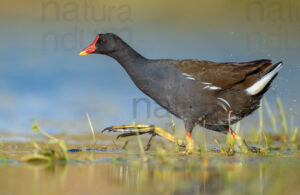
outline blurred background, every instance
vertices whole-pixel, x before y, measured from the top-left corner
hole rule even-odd
[[[164,1],[155,0],[149,1],[127,0],[28,0],[19,2],[7,1],[1,3],[0,12],[1,29],[0,34],[0,132],[18,135],[31,133],[32,118],[37,119],[41,125],[51,133],[76,133],[85,132],[89,128],[85,113],[89,113],[96,129],[102,129],[110,125],[128,124],[132,122],[157,125],[165,128],[170,122],[170,115],[136,88],[126,73],[118,63],[109,57],[98,55],[78,56],[79,52],[92,42],[98,33],[113,32],[120,36],[140,53],[149,58],[200,59],[220,62],[237,61],[247,61],[265,58],[284,62],[284,67],[266,96],[273,108],[276,96],[280,96],[287,113],[289,122],[294,121],[295,125],[299,125],[299,96],[300,68],[299,63],[300,41],[300,2],[296,0],[275,1],[271,0],[214,0]],[[243,120],[242,127],[257,126],[257,112],[253,115]],[[179,127],[183,124],[177,119],[176,123]]]

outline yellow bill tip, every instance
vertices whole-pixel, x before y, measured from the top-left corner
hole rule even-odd
[[[89,54],[85,51],[83,51],[79,53],[79,56],[84,56]]]

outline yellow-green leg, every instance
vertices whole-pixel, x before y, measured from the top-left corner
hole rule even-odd
[[[260,153],[261,151],[260,149],[256,147],[252,147],[248,146],[248,145],[245,140],[233,131],[231,129],[231,133],[237,144],[241,151],[246,153],[249,152],[256,153]]]
[[[123,133],[119,135],[118,134],[117,139],[122,137],[135,136],[137,133],[141,135],[144,134],[151,134],[151,137],[145,149],[146,150],[150,149],[152,142],[155,136],[157,135],[167,139],[168,140],[176,144],[181,147],[186,147],[186,142],[174,136],[165,130],[159,127],[152,125],[137,124],[133,125],[128,125],[112,126],[104,129],[102,132],[108,131],[111,132],[116,132]]]
[[[186,153],[189,154],[193,153],[194,151],[194,140],[192,138],[192,134],[191,132],[187,132],[186,135],[187,144],[186,147]]]
[[[228,123],[230,133],[231,133],[237,144],[241,151],[246,153],[248,152],[259,153],[260,151],[260,149],[255,147],[249,147],[245,140],[236,133],[231,129],[231,112],[232,112],[231,110],[228,114],[228,118],[229,124]]]
[[[132,136],[136,136],[138,132],[139,135],[146,134],[150,134],[151,136],[145,148],[145,150],[149,150],[152,144],[153,140],[156,135],[160,136],[178,145],[178,146],[186,148],[186,154],[190,154],[194,152],[194,141],[193,141],[191,132],[187,132],[186,136],[186,140],[183,140],[176,137],[171,134],[165,130],[159,127],[152,125],[137,124],[133,125],[128,125],[112,126],[104,129],[102,132],[108,131],[111,132],[116,132],[121,133],[121,134],[117,136],[117,139],[124,137]],[[238,135],[233,131],[231,131],[231,132],[237,143],[240,149],[244,152],[248,152],[248,151],[256,153],[260,152],[259,151],[259,149],[254,147],[250,147],[246,144],[245,140]]]

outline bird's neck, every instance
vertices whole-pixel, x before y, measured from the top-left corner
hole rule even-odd
[[[116,60],[120,63],[130,76],[135,75],[133,74],[138,74],[142,68],[146,63],[148,60],[132,48],[129,45],[122,41],[123,43],[119,49],[109,54],[108,55]]]

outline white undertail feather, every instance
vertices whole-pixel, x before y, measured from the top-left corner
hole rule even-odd
[[[182,75],[186,77],[186,78],[191,80],[195,80],[195,78],[190,75],[186,73],[182,73]]]
[[[264,88],[272,79],[279,71],[282,67],[282,63],[281,63],[279,64],[278,64],[276,68],[270,72],[268,73],[255,83],[253,85],[246,89],[246,92],[250,95],[255,95],[259,93],[260,91],[264,89]]]

